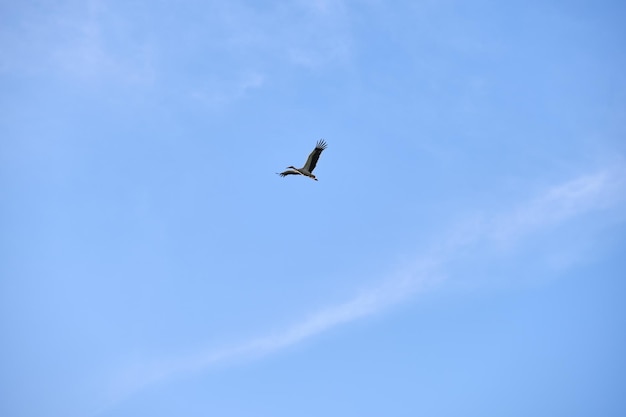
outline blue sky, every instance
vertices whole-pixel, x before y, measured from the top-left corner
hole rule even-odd
[[[377,0],[239,1],[93,1],[3,2],[0,6],[0,248],[0,413],[4,416],[316,416],[323,415],[552,416],[625,415],[625,361],[626,115],[625,5],[617,1],[381,1]],[[274,175],[289,165],[301,166],[319,138],[329,142],[315,171],[319,181]]]

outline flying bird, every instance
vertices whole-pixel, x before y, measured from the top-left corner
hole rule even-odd
[[[315,168],[319,158],[322,152],[327,146],[326,142],[323,139],[318,141],[314,150],[310,154],[305,164],[302,168],[297,168],[293,166],[288,166],[286,171],[278,174],[282,177],[289,175],[302,175],[307,176],[316,181],[318,180],[312,173]]]

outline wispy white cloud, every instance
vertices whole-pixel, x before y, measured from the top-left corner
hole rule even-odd
[[[297,66],[318,69],[342,65],[349,61],[352,55],[352,47],[353,35],[351,29],[348,8],[341,0],[319,0],[314,2],[304,1],[280,5],[272,8],[261,10],[235,2],[220,7],[218,25],[230,52],[237,57],[243,65],[262,67]]]
[[[238,100],[243,98],[254,90],[262,88],[265,82],[266,76],[259,72],[253,71],[249,71],[239,76],[236,80],[229,82],[222,81],[210,83],[206,86],[201,86],[190,93],[191,97],[204,103],[210,106],[221,106]]]
[[[4,47],[4,52],[0,58],[0,70],[11,73],[22,73],[34,75],[65,75],[85,80],[113,79],[124,82],[135,83],[148,83],[153,81],[155,76],[150,46],[128,33],[125,23],[100,0],[90,0],[79,4],[64,3],[33,5],[28,4],[14,5],[9,10],[14,16],[13,22],[0,29],[0,45]]]
[[[445,266],[447,262],[454,261],[460,248],[502,240],[508,241],[521,240],[538,229],[558,224],[604,208],[614,208],[623,204],[626,193],[625,168],[621,165],[616,168],[582,176],[550,188],[536,198],[521,204],[508,212],[493,216],[493,221],[471,222],[467,227],[445,236],[429,253],[417,257],[414,262],[397,269],[378,285],[360,292],[345,302],[323,308],[303,318],[284,330],[266,335],[222,350],[213,350],[170,360],[162,360],[128,371],[115,382],[117,400],[149,385],[165,381],[177,376],[203,371],[215,365],[252,357],[256,357],[273,353],[300,343],[344,324],[380,313],[395,305],[413,298],[419,293],[437,286],[446,280]]]
[[[291,346],[337,326],[377,313],[426,289],[437,281],[439,277],[435,261],[422,261],[396,272],[394,276],[375,287],[359,293],[353,298],[343,303],[325,308],[312,314],[284,331],[255,340],[248,346],[251,351],[261,353],[267,353]]]
[[[225,349],[213,350],[183,357],[158,360],[152,363],[143,363],[127,369],[115,380],[111,395],[115,402],[143,388],[186,374],[196,373],[219,364],[266,355],[288,348],[344,324],[379,313],[388,308],[432,287],[442,278],[438,270],[437,260],[419,260],[396,271],[387,279],[375,287],[360,291],[352,298],[340,304],[328,306],[310,314],[286,329],[253,339]]]
[[[61,2],[41,7],[24,4],[9,7],[12,23],[0,28],[0,47],[4,48],[0,60],[0,72],[41,76],[59,76],[71,81],[111,81],[115,83],[138,85],[160,85],[167,91],[201,100],[210,104],[236,101],[251,91],[264,85],[266,81],[294,68],[320,70],[344,65],[351,58],[352,40],[348,9],[343,1],[329,0],[260,6],[241,1],[216,2],[179,9],[157,4],[151,7],[149,20],[138,12],[137,8],[124,3],[91,0],[81,3]],[[169,28],[164,32],[157,30],[163,24]]]
[[[448,258],[461,248],[484,243],[504,247],[508,247],[520,242],[527,236],[550,227],[555,226],[582,215],[621,204],[626,198],[626,166],[620,162],[606,169],[577,177],[546,189],[537,196],[506,210],[499,212],[489,212],[475,213],[461,223],[455,225],[446,237],[433,245],[432,252]]]
[[[186,47],[186,53],[180,57],[181,61],[194,61],[198,55],[205,56],[207,71],[199,77],[195,77],[189,92],[191,97],[210,106],[217,106],[238,101],[254,90],[274,82],[286,72],[291,76],[294,68],[320,71],[348,64],[352,56],[352,37],[347,8],[341,0],[326,0],[317,2],[299,2],[261,7],[240,2],[230,2],[217,5],[201,27],[191,25],[182,30],[189,32],[185,37],[204,40],[196,45]],[[211,26],[212,32],[208,37],[204,26]],[[162,51],[165,56],[172,51]]]
[[[510,213],[496,217],[489,225],[486,231],[489,238],[502,242],[510,242],[518,239],[541,228],[561,223],[582,214],[611,206],[625,197],[626,171],[620,167],[582,176],[553,187],[549,189],[537,198],[515,209]]]

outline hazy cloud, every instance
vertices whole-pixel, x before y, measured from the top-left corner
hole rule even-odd
[[[584,213],[604,208],[609,207],[625,197],[625,171],[622,167],[618,167],[591,174],[582,176],[551,188],[537,198],[517,208],[507,215],[497,217],[488,227],[487,233],[490,238],[500,242],[513,241],[544,226],[557,224]]]
[[[35,75],[66,75],[84,80],[113,79],[124,82],[139,83],[153,82],[155,75],[150,46],[138,39],[136,34],[130,33],[126,22],[113,11],[102,1],[93,0],[75,4],[71,2],[30,4],[16,4],[8,8],[7,15],[11,17],[11,24],[4,25],[0,31],[0,44],[3,48],[3,53],[0,59],[0,69],[5,72],[20,73]]]

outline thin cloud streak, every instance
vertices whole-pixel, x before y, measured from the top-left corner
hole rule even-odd
[[[449,260],[457,250],[481,243],[490,243],[499,246],[511,246],[539,230],[560,224],[579,216],[622,204],[626,199],[626,165],[620,164],[594,173],[584,175],[549,188],[537,197],[500,214],[494,213],[476,215],[471,220],[455,226],[454,230],[444,239],[433,246],[432,253],[444,260]]]
[[[380,285],[360,293],[353,298],[343,303],[325,308],[314,313],[285,330],[249,341],[226,349],[214,350],[196,355],[170,360],[163,360],[126,370],[115,384],[112,405],[145,388],[177,377],[200,372],[212,366],[243,359],[263,356],[288,348],[336,327],[380,312],[413,296],[418,292],[425,291],[439,280],[436,262],[418,262],[400,271]],[[109,408],[105,406],[101,411]]]
[[[342,324],[348,323],[361,318],[375,314],[414,295],[418,292],[426,289],[436,280],[432,277],[437,276],[435,265],[430,265],[423,263],[374,288],[363,292],[347,302],[321,310],[317,312],[283,332],[257,340],[250,345],[251,349],[260,353],[269,353],[296,344]]]
[[[344,324],[380,313],[444,282],[446,278],[443,270],[446,263],[454,260],[460,248],[483,243],[507,241],[518,241],[540,228],[558,224],[596,210],[612,208],[622,204],[626,195],[626,167],[620,165],[618,168],[580,177],[551,188],[537,198],[499,216],[493,216],[493,222],[479,222],[459,233],[452,233],[432,251],[412,264],[398,270],[378,286],[362,292],[346,302],[325,308],[314,313],[281,332],[258,338],[227,349],[208,352],[169,361],[160,361],[146,367],[129,372],[122,378],[123,384],[116,383],[117,393],[115,403],[150,385],[166,381],[175,377],[203,371],[212,366],[238,360],[270,354],[290,347]]]
[[[509,242],[514,241],[545,226],[558,224],[585,213],[609,207],[626,196],[624,192],[626,173],[622,167],[611,170],[606,170],[596,173],[582,176],[557,186],[551,188],[538,198],[504,216],[499,217],[491,224],[487,233],[488,237],[500,242]]]

